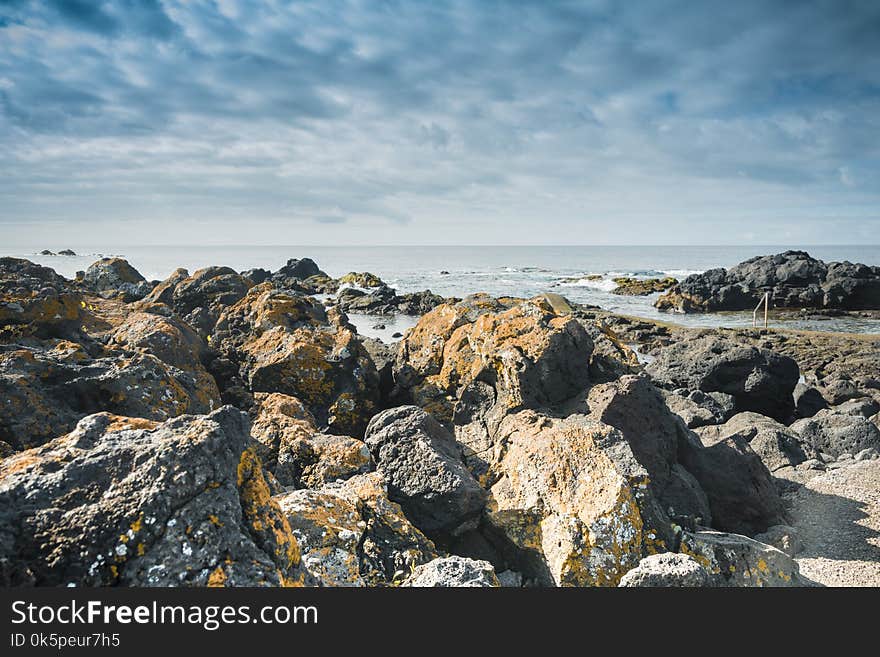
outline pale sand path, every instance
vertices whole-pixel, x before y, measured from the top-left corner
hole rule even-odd
[[[880,460],[856,462],[823,472],[797,472],[787,469],[786,473],[774,473],[788,480],[803,482],[803,486],[785,496],[791,505],[789,512],[792,523],[798,530],[804,549],[795,556],[803,575],[809,579],[826,586],[880,586]]]

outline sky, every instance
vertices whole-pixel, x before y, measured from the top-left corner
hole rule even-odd
[[[0,0],[0,242],[10,245],[83,246],[93,244],[880,244],[880,2],[873,0],[690,2],[555,2],[547,0],[246,2],[242,0]]]

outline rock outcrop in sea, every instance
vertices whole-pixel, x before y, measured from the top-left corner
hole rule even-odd
[[[0,584],[20,586],[785,586],[809,584],[798,567],[789,497],[804,485],[797,479],[832,469],[880,467],[878,343],[754,331],[692,331],[622,318],[548,294],[525,300],[475,295],[458,300],[422,293],[400,295],[372,274],[355,272],[334,280],[308,258],[292,259],[276,272],[209,267],[191,274],[181,269],[154,285],[121,258],[100,260],[74,281],[25,260],[2,258],[0,273]],[[421,314],[399,343],[387,345],[358,335],[348,312]]]
[[[826,263],[812,257],[804,251],[787,251],[780,254],[751,258],[729,269],[717,268],[698,274],[692,274],[657,300],[654,305],[661,310],[685,313],[723,311],[752,310],[767,292],[770,296],[772,306],[779,308],[839,310],[880,310],[880,267],[846,262]]]

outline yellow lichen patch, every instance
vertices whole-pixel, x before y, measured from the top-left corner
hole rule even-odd
[[[223,527],[224,523],[220,521],[218,517],[212,514],[208,516],[209,521],[213,524],[218,527]]]
[[[768,566],[766,561],[762,558],[760,558],[757,562],[757,566],[758,570],[762,573],[765,573],[769,571]]]
[[[144,543],[138,543],[137,546],[137,556],[144,556],[145,552],[145,547]]]
[[[210,587],[224,587],[226,583],[227,579],[226,573],[221,566],[218,565],[210,574],[208,579],[207,586]]]
[[[242,453],[237,470],[237,481],[244,515],[254,531],[265,543],[264,547],[272,552],[277,563],[286,571],[299,565],[300,557],[298,545],[287,520],[277,503],[273,500],[264,476],[261,463],[253,448],[249,448]]]

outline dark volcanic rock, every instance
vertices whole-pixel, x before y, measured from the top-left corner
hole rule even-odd
[[[336,302],[340,308],[346,312],[383,315],[398,314],[417,316],[423,315],[447,300],[427,290],[420,292],[397,295],[396,290],[384,285],[364,291],[358,288],[344,288],[338,292]]]
[[[302,399],[319,424],[332,432],[361,437],[368,421],[375,412],[380,398],[378,374],[368,352],[350,328],[330,324],[322,306],[312,298],[273,288],[265,283],[251,289],[245,297],[221,314],[212,337],[212,345],[237,371],[237,377],[252,392],[280,392]],[[232,379],[221,381],[221,388],[236,384]]]
[[[249,449],[246,419],[238,410],[226,407],[207,416],[177,418],[162,424],[101,413],[82,419],[74,431],[42,447],[3,460],[0,467],[0,583],[5,585],[92,586],[120,584],[126,586],[280,585],[304,580],[297,543],[283,514],[271,497],[258,460]]]
[[[455,534],[473,526],[486,501],[486,494],[461,461],[461,448],[451,433],[420,408],[413,406],[404,406],[384,411],[373,418],[367,428],[365,440],[380,470],[388,481],[390,499],[401,504],[408,518],[428,535]]]
[[[0,259],[0,340],[6,337],[29,335],[40,337],[61,337],[80,324],[83,304],[81,296],[71,289],[69,282],[50,268],[41,266],[24,259],[5,257]]]
[[[706,392],[721,392],[735,397],[737,412],[751,410],[784,422],[790,421],[794,413],[793,391],[799,379],[798,365],[794,360],[765,349],[739,344],[714,334],[708,334],[694,340],[680,342],[662,350],[659,356],[645,368],[656,382],[669,389],[684,388]]]
[[[773,471],[786,466],[796,466],[808,459],[817,458],[819,453],[811,445],[804,442],[796,431],[770,418],[751,412],[744,412],[736,415],[722,425],[702,427],[696,431],[704,441],[714,442],[721,438],[736,436],[744,438],[758,455],[769,470]]]
[[[837,413],[830,409],[819,411],[814,417],[800,420],[791,425],[791,429],[797,432],[801,438],[820,451],[836,457],[844,453],[853,454],[867,448],[880,449],[880,429],[863,416]]]
[[[785,523],[782,503],[770,473],[758,455],[751,449],[747,440],[738,434],[723,437],[705,437],[702,444],[694,435],[679,444],[679,461],[698,481],[708,497],[714,528],[739,534],[752,535],[765,531],[770,526]]]
[[[103,258],[88,267],[82,279],[86,288],[103,296],[121,296],[123,300],[129,302],[143,298],[151,291],[152,287],[137,270],[124,259],[120,258]]]
[[[802,383],[798,383],[793,393],[796,410],[796,416],[799,418],[806,418],[811,417],[821,410],[828,407],[828,403],[817,389]]]
[[[203,335],[210,333],[221,313],[227,308],[243,298],[251,286],[249,282],[231,268],[225,267],[209,267],[197,271],[191,276],[176,284],[172,296],[173,309],[194,328]]]
[[[701,312],[725,310],[752,310],[765,293],[770,293],[772,306],[790,308],[841,309],[880,309],[880,268],[846,262],[825,264],[802,251],[787,251],[780,254],[751,258],[728,270],[714,269],[688,277],[672,290],[658,299],[655,305],[660,309],[681,312]]]

